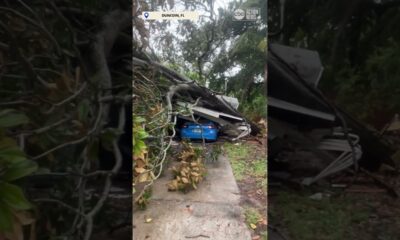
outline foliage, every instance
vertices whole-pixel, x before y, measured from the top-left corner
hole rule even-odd
[[[130,29],[123,26],[124,21],[129,24],[132,14],[121,9],[132,4],[124,1],[101,2],[89,0],[79,1],[6,1],[1,2],[0,15],[1,61],[0,102],[0,171],[1,227],[9,227],[15,235],[10,239],[22,239],[21,233],[30,232],[20,226],[33,221],[29,211],[35,206],[35,226],[29,234],[29,239],[88,239],[92,237],[93,229],[99,227],[98,213],[105,214],[103,207],[109,195],[113,177],[118,172],[122,156],[126,156],[126,151],[118,146],[125,118],[123,106],[133,98],[130,93],[131,81],[130,57],[116,52],[121,39],[114,38],[113,34],[131,36]],[[100,171],[100,149],[111,153],[112,171]],[[112,115],[118,124],[118,129],[108,117],[116,110]],[[99,40],[108,35],[107,47]],[[87,191],[94,186],[96,191]],[[98,180],[102,184],[93,184]],[[110,23],[114,29],[109,29]]]
[[[134,100],[133,116],[135,116],[133,121],[133,152],[133,179],[134,189],[137,184],[145,183],[145,187],[135,194],[135,201],[138,203],[146,192],[151,186],[154,181],[161,175],[164,164],[166,160],[168,151],[171,145],[172,137],[170,137],[171,131],[174,131],[172,122],[165,105],[165,101],[163,93],[168,91],[168,85],[165,79],[157,74],[150,68],[137,67],[134,71],[134,78],[133,93],[137,96]]]
[[[139,205],[140,209],[144,210],[147,206],[151,197],[152,191],[151,189],[146,189],[148,190],[145,190],[143,194],[136,200],[136,204]]]
[[[399,3],[395,1],[307,1],[291,0],[285,1],[283,21],[284,29],[278,29],[281,24],[279,8],[282,1],[272,0],[268,2],[268,9],[270,32],[280,33],[269,36],[269,41],[293,46],[306,48],[318,51],[325,69],[319,86],[327,96],[338,103],[343,109],[351,112],[353,116],[379,129],[390,120],[399,108],[399,74],[398,65],[400,57],[399,52],[400,31],[396,24],[399,20]]]
[[[145,141],[149,136],[144,127],[146,122],[146,118],[134,116],[133,119],[133,139],[132,137],[133,143],[133,170],[134,168],[133,177],[134,183],[138,183],[143,182],[150,180],[154,178],[154,174],[150,169],[148,155],[148,147],[145,142]],[[147,203],[148,198],[151,197],[146,193],[151,190],[144,189],[143,193],[135,200],[138,205],[143,209]],[[135,189],[132,190],[135,192]]]
[[[400,109],[400,98],[398,92],[400,92],[399,79],[399,73],[398,64],[400,64],[400,55],[398,43],[391,41],[389,46],[376,49],[371,55],[365,63],[365,67],[358,70],[354,70],[349,66],[343,69],[338,77],[338,81],[341,80],[346,82],[338,85],[338,100],[343,103],[348,103],[355,97],[360,100],[355,102],[346,108],[356,114],[361,119],[367,122],[381,126],[389,118]],[[384,117],[383,121],[379,117]]]
[[[177,166],[174,166],[170,169],[173,171],[174,179],[169,182],[167,186],[169,191],[173,191],[180,190],[184,192],[187,192],[192,189],[197,189],[198,184],[202,181],[206,173],[206,170],[203,162],[204,160],[202,155],[200,151],[196,151],[196,149],[189,144],[185,144],[183,149],[178,157],[179,162]]]
[[[140,117],[135,117],[134,115],[133,120],[133,144],[134,154],[133,152],[134,157],[140,157],[144,155],[147,151],[147,147],[144,141],[149,135],[145,130],[142,125],[145,121],[145,119]]]
[[[262,93],[253,93],[249,99],[251,99],[247,101],[240,105],[239,108],[243,114],[253,121],[257,121],[263,118],[266,118],[267,114],[267,100],[266,96]]]
[[[29,119],[22,113],[11,109],[0,111],[0,236],[13,239],[15,239],[24,236],[22,226],[31,224],[33,219],[29,210],[32,209],[32,205],[26,198],[21,188],[16,182],[20,179],[31,174],[37,170],[37,166],[36,162],[27,159],[24,153],[17,144],[14,139],[8,137],[4,134],[7,128],[12,128],[29,122]]]
[[[263,220],[263,215],[259,213],[259,211],[255,208],[250,207],[246,207],[244,213],[246,222],[250,228],[257,228],[253,226],[255,226],[261,221]]]
[[[265,1],[255,0],[250,0],[242,2],[233,1],[228,4],[227,9],[217,8],[210,2],[192,1],[184,7],[193,8],[201,12],[205,7],[204,16],[198,22],[182,21],[176,27],[167,28],[163,25],[170,23],[155,23],[152,29],[154,46],[161,46],[155,53],[159,60],[173,66],[180,72],[204,86],[208,86],[211,90],[231,96],[238,97],[241,104],[250,106],[252,98],[265,94],[265,91],[253,91],[259,89],[263,81],[261,76],[264,71],[266,56],[266,9],[267,5]],[[255,22],[247,22],[233,21],[233,11],[240,6],[260,8],[262,18]],[[256,109],[248,108],[251,113]],[[228,87],[225,92],[225,82]],[[172,44],[175,48],[169,48]],[[180,37],[176,37],[178,33]]]
[[[210,153],[208,157],[210,159],[206,159],[206,161],[209,160],[212,162],[214,162],[218,161],[218,159],[223,152],[222,149],[222,145],[218,144],[213,144],[211,148]]]

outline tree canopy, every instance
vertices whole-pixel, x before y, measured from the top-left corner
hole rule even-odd
[[[399,20],[400,1],[360,1],[356,0],[346,1],[342,0],[336,1],[307,1],[289,0],[285,1],[271,0],[268,4],[270,34],[269,41],[318,51],[325,69],[319,86],[327,96],[338,102],[341,107],[350,112],[357,118],[378,128],[387,123],[400,108],[400,83],[398,66],[400,59],[399,45],[400,39],[400,29],[396,26]]]
[[[259,117],[265,117],[265,88],[261,87],[264,83],[263,75],[266,62],[266,49],[267,24],[266,11],[267,6],[266,1],[250,0],[245,2],[231,1],[225,8],[219,7],[212,1],[192,1],[183,8],[199,10],[202,16],[198,22],[186,21],[172,22],[156,22],[150,24],[152,34],[158,36],[150,39],[150,45],[161,46],[157,51],[153,51],[154,57],[198,82],[214,91],[238,97],[242,105],[241,110],[248,110],[258,113]],[[233,11],[239,7],[244,8],[252,7],[260,9],[260,19],[254,22],[233,20]],[[176,2],[173,6],[164,6],[167,10],[177,6],[180,2]],[[258,105],[257,110],[252,109],[254,104]]]

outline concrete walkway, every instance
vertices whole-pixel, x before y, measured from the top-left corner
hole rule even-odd
[[[168,192],[166,184],[170,181],[171,177],[170,172],[154,183],[153,190],[152,199],[147,209],[143,211],[137,210],[133,215],[133,240],[181,240],[196,239],[200,240],[204,239],[217,240],[251,240],[251,234],[244,222],[243,209],[239,206],[240,194],[228,160],[224,157],[220,157],[218,161],[214,163],[207,164],[207,175],[205,180],[199,184],[198,189],[185,194],[181,192]],[[150,223],[144,223],[147,218],[153,219]]]

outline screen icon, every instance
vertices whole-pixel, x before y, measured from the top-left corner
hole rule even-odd
[[[260,9],[258,8],[248,8],[246,9],[236,9],[233,14],[233,20],[236,21],[257,21],[258,18],[259,20],[260,13]]]
[[[257,20],[257,16],[259,15],[259,9],[255,8],[249,8],[251,9],[246,9],[246,19],[249,20]]]
[[[241,20],[245,18],[245,11],[241,9],[236,9],[233,14],[234,19],[237,20]]]

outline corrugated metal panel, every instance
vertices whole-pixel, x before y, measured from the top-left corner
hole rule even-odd
[[[268,105],[271,106],[295,112],[306,115],[312,116],[318,118],[325,119],[323,120],[335,121],[335,115],[328,113],[323,112],[308,108],[304,107],[303,106],[288,102],[278,99],[272,97],[268,97]]]

